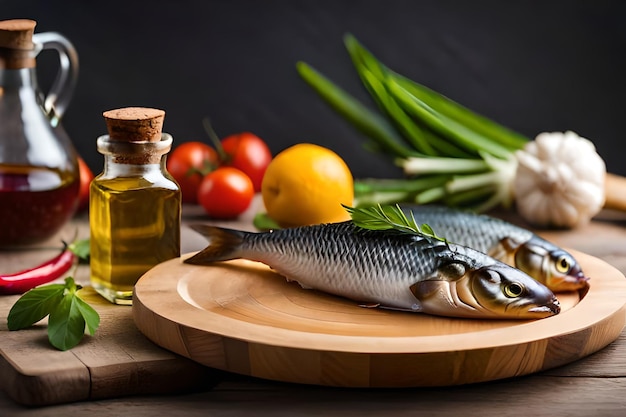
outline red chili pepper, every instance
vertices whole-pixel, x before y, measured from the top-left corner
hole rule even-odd
[[[60,278],[71,268],[78,258],[76,254],[67,246],[60,254],[50,260],[45,262],[40,265],[13,274],[5,275],[0,275],[0,294],[6,295],[9,294],[21,294],[37,286],[54,280]]]

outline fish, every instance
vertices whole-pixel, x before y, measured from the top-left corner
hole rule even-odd
[[[258,232],[243,231],[202,224],[194,224],[189,226],[208,239],[208,247],[183,260],[187,264],[204,265],[241,258],[264,263],[289,281],[296,281],[303,288],[316,290],[353,300],[361,306],[381,308],[450,317],[475,318],[536,319],[550,317],[560,312],[560,304],[553,292],[523,272],[476,250],[424,235],[363,229],[350,221],[322,224]]]
[[[523,271],[555,292],[581,291],[585,293],[588,288],[590,278],[585,275],[581,266],[572,254],[527,229],[498,218],[483,214],[437,205],[406,205],[401,207],[407,216],[413,215],[417,223],[426,223],[438,234],[455,243],[476,249]]]

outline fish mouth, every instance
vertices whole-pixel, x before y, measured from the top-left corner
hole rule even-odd
[[[565,278],[565,282],[582,284],[587,283],[590,279],[590,277],[585,276],[583,272],[582,271],[574,275],[567,275]]]
[[[544,315],[545,317],[553,315],[560,314],[561,308],[559,301],[555,298],[551,300],[551,301],[544,305],[538,306],[533,307],[528,310],[529,313],[538,314]]]
[[[573,291],[584,289],[589,286],[590,277],[586,276],[581,272],[579,274],[571,275],[566,275],[559,279],[553,280],[550,286],[551,289],[556,292]]]

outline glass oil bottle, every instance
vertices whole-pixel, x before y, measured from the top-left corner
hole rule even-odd
[[[97,138],[97,150],[104,155],[104,170],[92,182],[90,188],[90,230],[91,252],[90,256],[91,282],[95,290],[112,303],[131,305],[134,285],[145,272],[157,264],[180,255],[181,192],[178,185],[165,168],[166,155],[172,147],[172,136],[161,131],[165,113],[161,110],[137,107],[130,107],[108,111],[103,114],[108,127],[108,134]]]

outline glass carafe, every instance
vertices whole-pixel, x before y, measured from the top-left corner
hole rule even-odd
[[[49,239],[71,218],[77,208],[79,188],[79,174],[76,150],[60,124],[60,120],[71,98],[76,82],[78,70],[78,57],[73,45],[63,36],[55,32],[50,32],[34,34],[35,21],[24,19],[0,21],[0,247],[11,247],[36,243]],[[48,94],[43,94],[38,87],[36,68],[36,58],[40,52],[48,49],[56,50],[59,55],[60,68]]]

